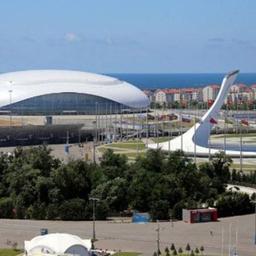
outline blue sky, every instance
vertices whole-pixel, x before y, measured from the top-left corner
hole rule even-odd
[[[224,72],[238,67],[243,72],[256,72],[256,1],[248,0],[136,0],[9,0],[0,2],[0,72],[33,69],[42,69],[49,68],[82,70],[101,73],[153,73],[212,72]]]

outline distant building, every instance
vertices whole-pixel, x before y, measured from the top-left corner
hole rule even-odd
[[[256,84],[252,84],[254,85],[250,85],[252,86],[250,87],[252,91],[253,96],[253,100],[256,100]]]
[[[148,98],[150,102],[155,102],[155,95],[153,91],[149,90],[143,90],[144,93]]]
[[[183,101],[187,101],[188,102],[193,100],[196,101],[202,101],[202,89],[200,88],[185,88],[181,90],[181,98]]]
[[[205,102],[214,101],[216,98],[220,89],[220,86],[218,85],[210,85],[205,87],[204,87],[202,91],[203,97],[203,102]]]
[[[198,101],[202,101],[202,89],[194,88],[185,88],[181,89],[160,89],[155,92],[155,102],[156,102],[162,105],[165,104],[177,102],[187,103],[193,100]]]
[[[243,84],[234,84],[236,85],[232,85],[225,101],[225,103],[232,104],[238,104],[251,103],[255,98],[255,96],[256,86],[253,86],[249,87]]]
[[[162,105],[175,102],[180,100],[180,95],[179,90],[175,89],[159,89],[158,91],[157,89],[154,95],[155,97],[155,102],[160,104]]]

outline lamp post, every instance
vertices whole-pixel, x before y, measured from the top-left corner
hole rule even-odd
[[[12,87],[13,81],[8,81],[8,83],[10,87],[9,91],[8,89],[9,97],[9,104],[11,107],[12,101],[12,91],[13,93]],[[12,117],[11,108],[10,111],[9,115],[10,123],[10,127],[12,124]]]
[[[157,230],[156,228],[157,236],[157,241],[156,239],[157,245],[157,256],[161,255],[160,254],[160,229],[159,220],[157,220]]]
[[[96,235],[95,222],[96,218],[95,214],[96,202],[100,200],[99,198],[91,197],[90,196],[89,200],[92,201],[93,209],[93,233],[92,242],[94,243],[96,240]]]
[[[252,200],[252,204],[253,202],[255,206],[255,214],[254,227],[254,243],[256,246],[256,197],[255,200]]]

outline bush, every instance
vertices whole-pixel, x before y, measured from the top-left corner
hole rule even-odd
[[[13,210],[14,206],[13,208],[13,202],[11,198],[4,198],[0,199],[0,218],[13,218],[14,214]]]
[[[53,220],[58,218],[59,216],[58,206],[55,204],[49,204],[46,210],[46,212],[45,219],[49,220]]]
[[[59,208],[59,213],[60,219],[65,220],[83,220],[85,216],[85,202],[83,199],[75,198],[77,199],[73,199],[63,202]]]
[[[216,203],[216,207],[218,210],[219,216],[222,217],[238,215],[253,213],[254,209],[253,204],[250,200],[249,196],[247,194],[230,192],[226,192],[221,195],[220,196]]]
[[[104,201],[99,201],[96,206],[96,219],[99,220],[105,220],[107,218],[109,210],[108,204]]]
[[[45,219],[46,213],[46,207],[45,203],[39,204],[40,203],[35,203],[35,204],[30,206],[26,211],[26,217],[30,219],[35,219],[40,220]]]
[[[168,220],[169,218],[169,204],[167,200],[160,200],[158,201],[153,203],[151,207],[150,212],[153,221],[154,220]]]

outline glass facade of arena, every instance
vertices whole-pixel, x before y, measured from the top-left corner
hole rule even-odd
[[[58,93],[56,94],[49,94],[35,97],[31,98],[11,104],[5,106],[0,108],[1,111],[9,111],[15,114],[24,115],[45,115],[68,114],[86,114],[90,115],[99,114],[112,114],[124,112],[125,109],[130,109],[126,106],[111,100],[101,97],[87,94],[73,93]]]

